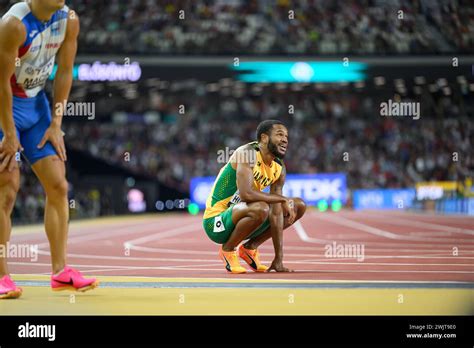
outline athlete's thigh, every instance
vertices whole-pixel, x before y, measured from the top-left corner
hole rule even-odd
[[[4,200],[3,199],[1,199],[6,197],[6,192],[12,191],[17,192],[19,188],[20,178],[20,172],[18,164],[16,164],[14,169],[11,172],[7,169],[1,172],[0,173],[0,200]]]
[[[232,223],[237,224],[239,220],[244,219],[242,218],[247,217],[250,211],[262,212],[266,212],[268,216],[269,206],[266,202],[260,201],[256,201],[258,202],[245,203],[247,202],[241,202],[234,205],[232,211]]]
[[[42,185],[45,190],[54,189],[60,185],[65,183],[66,171],[65,167],[65,163],[56,155],[50,155],[39,160],[35,162],[32,166],[32,168]]]
[[[231,235],[235,227],[234,223],[232,221],[232,211],[233,207],[231,206],[224,211],[215,216],[209,218],[203,219],[203,226],[206,233],[211,240],[219,244],[223,244],[227,242]]]
[[[231,212],[232,222],[236,225],[238,221],[247,216],[249,209],[249,208],[248,204],[244,202],[242,202],[235,204],[232,208],[232,214]]]
[[[291,197],[290,199],[294,201],[293,209],[295,213],[295,218],[293,222],[293,223],[300,219],[304,214],[306,210],[306,204],[301,198],[297,197]],[[292,225],[293,224],[289,224],[288,219],[288,217],[284,217],[284,228],[286,228]]]
[[[33,166],[40,160],[47,157],[57,155],[56,151],[51,143],[47,142],[42,148],[38,148],[39,145],[51,123],[51,112],[48,104],[44,102],[40,102],[35,108],[34,112],[40,114],[41,116],[36,123],[27,129],[20,131],[21,137],[21,143],[24,149],[23,153],[31,165]]]
[[[4,197],[6,192],[12,189],[18,192],[20,177],[19,162],[16,162],[13,170],[10,172],[6,169],[0,173],[0,195]],[[4,136],[2,131],[0,129],[0,143]],[[17,130],[17,136],[19,139],[19,133]]]

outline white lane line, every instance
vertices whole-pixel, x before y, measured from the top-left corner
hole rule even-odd
[[[319,239],[311,237],[307,234],[300,221],[298,219],[293,225],[297,233],[297,234],[301,240],[308,243],[325,244],[331,243],[333,241],[327,240]]]
[[[435,213],[426,211],[422,211],[418,212],[403,210],[404,211],[392,210],[389,214],[395,217],[400,216],[407,217],[405,216],[421,217],[430,218],[444,221],[449,220],[453,220],[453,221],[457,220],[472,221],[474,222],[474,217],[467,215],[454,215]],[[380,211],[368,210],[364,210],[365,213],[372,213],[376,214]],[[357,211],[358,213],[362,211]],[[388,214],[388,212],[385,213]]]
[[[363,261],[359,262],[338,262],[304,261],[285,261],[285,263],[306,264],[314,264],[343,265],[357,265],[364,266],[368,265],[385,266],[424,266],[422,267],[431,266],[445,266],[450,267],[454,266],[469,267],[474,267],[471,263],[466,264],[454,263],[456,264],[434,263],[401,263],[379,262],[367,262]],[[351,258],[354,260],[355,258]]]
[[[411,249],[389,248],[372,248],[368,243],[364,243],[366,250],[374,251],[379,252],[395,251],[398,253],[404,252],[408,252],[427,253],[425,254],[434,253],[447,252],[452,254],[452,248],[447,247],[443,249]],[[285,250],[292,250],[299,251],[297,250],[308,251],[321,251],[322,246],[300,246],[284,245]],[[262,245],[259,249],[272,250],[273,252],[273,245]],[[474,249],[472,250],[465,250],[463,247],[462,249],[461,249],[463,253],[474,253]],[[389,243],[388,245],[394,245]]]
[[[131,269],[127,268],[123,268],[119,266],[115,266],[118,268],[93,269],[85,270],[81,270],[81,273],[89,273],[102,272],[123,271],[127,271]],[[158,266],[151,269],[150,267],[150,270],[181,270],[181,267],[204,267],[208,265],[187,265],[185,266]],[[46,272],[44,273],[39,273],[37,274],[44,275],[49,275],[51,274]],[[140,270],[143,268],[136,268],[138,269],[133,269],[136,270]],[[217,266],[217,264],[215,264],[211,266]]]
[[[317,239],[309,236],[306,232],[300,221],[298,219],[293,225],[298,235],[301,240],[308,243],[323,244],[330,244],[336,240],[327,240]],[[361,229],[366,232],[368,232],[365,228],[369,228],[370,233],[387,237],[388,236],[392,236],[393,238],[402,239],[397,235],[393,234],[390,232],[377,229],[367,226],[363,225],[363,227],[359,226],[355,229]],[[353,243],[359,243],[363,241],[352,241],[338,240],[337,242],[342,244]],[[393,243],[382,243],[384,244],[393,246]],[[342,219],[342,216],[338,216],[339,219]],[[333,223],[335,221],[327,220]],[[353,224],[351,227],[354,228]],[[319,217],[323,216],[321,214]],[[356,224],[356,222],[352,222]]]
[[[474,274],[474,271],[444,270],[356,270],[352,269],[344,270],[333,270],[335,269],[325,270],[319,269],[313,270],[301,269],[299,273],[306,273],[310,272],[321,273],[429,273],[450,274],[454,273],[459,274]],[[217,271],[221,272],[225,271],[223,267],[214,269],[204,268],[198,268],[193,265],[188,268],[176,268],[176,266],[123,266],[91,265],[74,264],[70,266],[80,268],[78,267],[90,268],[94,270],[97,269],[122,270],[171,270],[175,271],[178,270],[187,271],[191,270],[202,271]],[[17,262],[11,264],[26,265],[31,265],[33,264]],[[48,264],[34,264],[36,266],[51,266]]]
[[[218,254],[216,252],[193,250],[169,249],[161,248],[157,248],[136,246],[132,246],[130,249],[145,252],[155,253],[176,254],[181,254],[208,255],[215,256]],[[426,259],[435,258],[445,258],[449,259],[453,258],[462,259],[474,259],[474,257],[464,256],[457,255],[459,256],[432,257],[429,255],[423,256],[417,255],[413,256],[409,255],[384,255],[382,256],[370,255],[366,257],[372,257],[376,258],[380,257],[393,258],[428,258]],[[285,253],[285,256],[298,257],[320,257],[324,254],[319,255],[312,253],[313,254],[297,253]],[[267,253],[261,252],[260,255],[263,256],[273,256],[273,253]],[[462,253],[462,251],[459,252]]]
[[[470,243],[472,240],[453,239],[439,238],[428,238],[418,237],[406,235],[401,235],[377,228],[358,222],[345,218],[341,216],[333,217],[329,215],[321,214],[320,219],[355,229],[378,236],[390,239],[400,240],[419,241],[442,242],[457,242],[457,243],[465,241]]]
[[[435,224],[417,220],[402,220],[398,218],[394,220],[393,216],[381,214],[376,214],[378,215],[367,213],[363,213],[363,215],[371,219],[378,220],[383,220],[388,223],[398,225],[414,227],[419,227],[423,228],[424,227],[436,230],[447,232],[465,234],[470,235],[474,235],[474,230],[443,225],[439,224]]]
[[[474,272],[464,271],[451,271],[435,270],[431,271],[421,270],[354,270],[350,269],[346,270],[330,270],[312,269],[308,270],[307,269],[303,270],[300,270],[294,273],[299,273],[303,274],[308,273],[369,273],[426,273],[449,274],[474,274]],[[224,267],[218,268],[199,268],[193,267],[177,269],[172,267],[160,267],[162,268],[154,267],[144,267],[140,269],[146,271],[151,270],[155,270],[172,271],[176,272],[177,270],[182,271],[202,271],[221,272],[225,272]],[[254,273],[250,271],[246,273]],[[123,269],[124,272],[128,269]]]
[[[106,260],[116,260],[125,261],[129,260],[134,261],[161,261],[184,262],[188,262],[192,261],[203,262],[215,262],[215,260],[203,259],[176,258],[164,258],[144,257],[120,256],[92,255],[94,254],[84,254],[68,253],[68,257],[73,258],[93,259]],[[46,251],[39,251],[38,254],[50,256],[50,253]],[[183,254],[183,252],[180,253]]]
[[[306,279],[268,278],[246,278],[212,277],[194,277],[152,276],[142,275],[138,276],[130,275],[113,275],[109,276],[107,282],[121,282],[120,279],[125,278],[140,281],[144,279],[148,280],[152,280],[156,282],[170,282],[174,281],[183,282],[190,282],[191,284],[194,282],[217,282],[215,283],[231,281],[238,283],[244,283],[251,280],[257,284],[263,282],[275,281],[280,284],[287,283],[285,284],[300,283],[302,282],[310,284],[331,283],[335,284],[342,283],[351,283],[355,284],[366,283],[370,283],[377,284],[382,283],[405,284],[430,284],[434,283],[439,284],[465,284],[467,281],[439,280],[374,280],[334,279]],[[41,273],[12,273],[12,276],[33,277],[40,275],[50,275],[50,273],[45,274]],[[92,272],[95,270],[90,270],[88,271]],[[272,275],[276,275],[276,273],[272,273]]]
[[[455,232],[409,232],[408,234],[413,236],[430,237],[450,237]]]
[[[176,262],[206,262],[213,263],[216,261],[212,259],[173,258],[161,258],[143,257],[121,256],[111,256],[87,254],[69,254],[68,256],[72,258],[97,259],[104,260],[116,260],[125,261],[129,260],[138,261],[152,261],[165,262],[169,261]],[[469,260],[474,259],[474,257],[446,255],[440,254],[442,255],[428,255],[424,256],[420,255],[365,255],[363,259],[444,259]],[[307,254],[286,254],[286,256],[307,257],[315,257],[307,260],[287,260],[287,262],[312,262],[328,260],[350,260],[355,258],[333,258],[325,257],[322,253],[321,255]],[[200,251],[188,250],[186,254],[203,254]],[[274,254],[261,253],[261,256],[267,257],[272,257]],[[181,250],[177,249],[166,249],[178,253],[183,254]],[[415,263],[412,265],[432,265],[429,263]],[[40,254],[49,256],[51,253],[41,251]],[[468,264],[473,267],[474,267],[474,264]],[[217,257],[214,252],[212,255]],[[458,265],[456,263],[451,265]]]
[[[68,240],[68,245],[88,241],[99,240],[103,239],[104,240],[108,238],[115,238],[118,236],[131,235],[135,231],[138,233],[154,232],[158,227],[157,221],[152,223],[144,223],[136,226],[132,226],[128,225],[120,227],[115,227],[112,229],[107,229],[100,231],[95,231],[88,233],[84,235],[75,236],[71,236]],[[43,248],[49,246],[49,242],[44,242],[38,245],[39,248]],[[142,228],[147,226],[151,226],[148,228]]]
[[[402,256],[370,255],[366,255],[363,259],[434,259],[463,260],[474,260],[474,257],[470,257],[448,256],[408,256],[404,255]],[[321,258],[303,260],[308,262],[316,261],[320,261],[328,259],[341,260],[349,260],[357,257],[340,257],[342,258],[319,257]],[[429,263],[416,263],[420,265],[425,265],[425,264],[429,265]],[[471,265],[474,270],[474,263],[469,264]]]
[[[148,242],[163,239],[165,238],[179,235],[193,231],[197,231],[195,230],[202,226],[201,224],[194,223],[182,226],[165,231],[163,231],[145,236],[140,238],[135,239],[126,241],[124,244],[125,247],[129,247],[134,246]]]
[[[285,260],[285,263],[292,264],[303,264],[326,265],[353,265],[366,266],[370,265],[383,266],[441,266],[451,267],[455,266],[466,267],[472,267],[471,263],[466,264],[458,263],[451,264],[451,263],[442,264],[436,263],[412,263],[368,262],[363,261],[359,262],[346,262],[346,260],[352,260],[346,257],[346,259],[339,261],[339,259],[315,260]],[[190,259],[168,260],[164,259],[159,261],[165,262],[169,261],[176,262],[183,262],[188,263],[193,262],[193,265],[179,265],[157,266],[141,266],[119,265],[79,265],[82,267],[84,266],[94,268],[102,267],[109,268],[120,267],[130,269],[139,269],[142,267],[158,267],[157,270],[162,267],[171,268],[195,267],[210,266],[214,266],[221,263],[214,260]],[[24,265],[32,265],[32,263],[24,262],[16,262],[11,264]],[[49,264],[43,263],[37,263],[33,265],[45,266],[49,266]],[[199,262],[206,262],[206,264],[198,265]],[[265,262],[271,260],[262,260]],[[353,261],[355,258],[352,258]]]
[[[107,260],[115,260],[126,261],[130,260],[137,261],[177,262],[205,262],[213,264],[217,261],[210,259],[174,258],[160,258],[142,257],[120,256],[90,255],[92,254],[69,254],[68,256],[72,258],[94,259]],[[393,256],[381,255],[368,255],[363,257],[366,259],[398,259],[396,258],[416,259],[474,259],[474,257],[452,256],[415,256],[397,255]],[[348,260],[352,260],[355,258],[327,258],[322,255],[300,254],[287,254],[286,256],[294,255],[299,257],[301,256],[314,257],[314,259],[302,260],[287,260],[284,262],[293,263],[301,263],[322,262],[328,264],[333,264],[328,260],[335,260],[334,264],[343,264],[339,261]],[[431,263],[414,263],[411,265],[436,265]],[[262,253],[261,256],[270,258],[274,255]],[[448,266],[455,265],[465,265],[465,264],[456,263],[452,264],[439,264]],[[41,252],[42,255],[51,255],[47,252]],[[201,252],[195,251],[196,254],[202,254]],[[180,252],[178,249],[172,251]],[[472,267],[473,267],[473,264],[467,264]],[[365,262],[364,262],[364,264],[370,264]]]
[[[117,267],[117,265],[111,266],[113,265],[107,266],[109,265],[100,265],[80,264],[71,264],[68,266],[80,268],[79,267],[100,268],[102,267],[107,268],[113,268]],[[9,264],[16,265],[23,265],[36,266],[40,267],[45,266],[51,267],[51,263],[42,263],[34,262],[36,263],[18,262],[9,262]],[[141,268],[138,266],[120,266],[122,267],[130,269],[134,269]]]
[[[293,225],[298,235],[301,240],[308,243],[325,244],[330,244],[336,240],[325,240],[313,238],[308,235],[305,230],[300,221],[298,219]],[[358,224],[357,229],[362,229],[363,231],[379,235],[378,233],[387,234],[395,236],[399,239],[422,240],[423,242],[427,238],[418,238],[414,237],[408,238],[403,238],[403,236],[400,236],[387,231],[380,230],[369,226],[363,225],[351,220],[346,219],[351,223]],[[388,245],[393,247],[394,244],[392,242],[388,243],[373,242],[355,241],[350,241],[338,240],[336,242],[341,244],[345,244],[364,243],[369,249],[371,244],[374,245]],[[401,250],[397,248],[389,249],[383,249],[383,248],[379,250]],[[403,243],[404,246],[413,245],[417,245],[413,244]],[[338,223],[332,220],[327,220],[331,222]],[[340,215],[337,219],[343,219]],[[436,241],[440,241],[440,239],[433,239]],[[368,228],[371,232],[365,230]],[[411,249],[417,252],[419,250]],[[446,241],[443,238],[442,241]],[[457,239],[456,242],[460,242]],[[353,225],[349,227],[354,227]]]

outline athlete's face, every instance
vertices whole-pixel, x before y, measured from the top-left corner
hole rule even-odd
[[[65,0],[36,0],[40,5],[43,9],[44,8],[49,11],[56,11],[64,7],[65,3]]]
[[[268,142],[268,150],[275,156],[283,159],[286,154],[288,143],[288,131],[286,127],[278,124],[279,125],[273,125]]]

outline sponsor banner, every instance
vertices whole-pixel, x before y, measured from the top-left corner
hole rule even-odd
[[[142,75],[142,68],[138,62],[117,63],[112,61],[104,63],[97,61],[93,63],[76,64],[73,68],[73,80],[95,82],[110,81],[120,81],[135,82],[139,80]],[[48,73],[50,81],[55,78],[57,70],[57,65],[55,65],[51,72]]]
[[[453,181],[435,181],[431,182],[420,182],[416,184],[416,194],[418,200],[436,200],[442,198],[446,192],[455,191],[457,190],[457,182]]]
[[[353,205],[354,209],[403,209],[412,207],[416,196],[416,191],[412,188],[405,189],[369,189],[353,190]]]
[[[285,184],[283,190],[283,195],[287,197],[301,197],[308,205],[316,205],[319,201],[324,200],[330,204],[334,200],[338,200],[345,204],[347,194],[346,175],[342,173],[329,173],[325,174],[287,174]],[[212,188],[215,177],[196,177],[191,180],[190,189],[190,196],[192,201],[199,205],[200,208],[204,208],[206,200]]]
[[[474,198],[454,198],[450,199],[443,199],[436,202],[436,211],[440,213],[451,214],[463,214],[473,216],[474,214]]]

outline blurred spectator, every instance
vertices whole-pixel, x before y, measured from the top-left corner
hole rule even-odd
[[[440,90],[429,92],[430,86],[418,89],[418,94],[410,92],[403,98],[390,87],[379,90],[366,91],[351,87],[314,91],[314,86],[308,86],[298,91],[287,88],[282,90],[272,85],[259,89],[254,85],[247,88],[240,97],[231,97],[232,87],[214,92],[207,91],[205,82],[181,88],[173,88],[157,91],[139,92],[139,101],[129,101],[130,106],[139,104],[142,116],[133,108],[128,110],[130,116],[109,104],[106,112],[112,108],[116,113],[108,117],[100,117],[93,122],[66,119],[64,125],[68,146],[87,152],[110,163],[123,166],[138,174],[146,173],[150,177],[187,192],[190,179],[194,176],[216,175],[222,164],[217,162],[218,151],[231,150],[254,139],[256,126],[264,118],[278,118],[286,122],[290,132],[290,145],[285,161],[288,171],[295,173],[333,172],[341,171],[348,173],[348,183],[351,188],[392,187],[408,187],[421,180],[457,180],[473,174],[474,160],[472,156],[474,104],[472,92],[463,93],[455,86],[451,86],[452,93],[447,95]],[[380,115],[380,103],[389,99],[420,102],[422,118],[415,120],[411,117],[384,117]],[[186,113],[182,115],[178,112],[178,105],[186,105]],[[289,116],[287,107],[294,104],[295,113]],[[165,103],[154,104],[157,93]],[[108,97],[95,95],[94,100]],[[455,152],[460,161],[452,160]],[[154,112],[156,121],[149,121]],[[124,160],[127,152],[130,156],[129,160]],[[92,100],[86,93],[85,100]]]
[[[235,0],[231,1],[217,0],[196,1],[182,0],[112,0],[108,1],[70,0],[67,4],[78,13],[81,19],[81,32],[79,40],[79,53],[197,54],[202,55],[231,54],[248,55],[263,54],[284,55],[307,54],[361,54],[368,55],[403,54],[474,53],[474,3],[469,0],[302,0],[295,1],[253,0]],[[4,13],[15,0],[0,0],[0,14]]]

